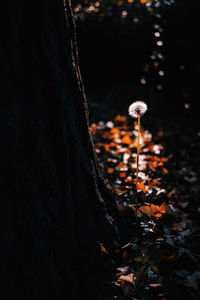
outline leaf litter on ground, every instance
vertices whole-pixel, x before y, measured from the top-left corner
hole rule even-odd
[[[105,176],[110,182],[111,188],[116,195],[117,205],[132,227],[133,233],[131,242],[119,251],[117,251],[116,286],[120,288],[122,293],[116,295],[117,299],[174,299],[178,297],[185,299],[199,299],[200,295],[200,241],[200,224],[195,222],[199,215],[200,211],[198,199],[200,189],[197,170],[193,170],[194,165],[184,151],[175,153],[166,154],[165,148],[162,143],[163,139],[168,137],[160,129],[154,138],[148,130],[142,129],[140,144],[140,157],[138,195],[136,192],[135,185],[137,141],[137,123],[129,120],[124,115],[117,115],[113,121],[94,123],[90,127],[94,142],[97,155]],[[136,212],[135,200],[137,194],[139,207],[136,220],[135,216]],[[184,163],[180,156],[186,157],[190,162]],[[102,252],[109,253],[102,245]],[[194,205],[191,200],[195,199]]]

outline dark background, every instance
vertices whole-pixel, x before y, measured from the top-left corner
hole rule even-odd
[[[114,114],[118,111],[126,113],[128,104],[137,99],[141,99],[147,102],[154,112],[158,106],[160,111],[167,109],[169,113],[183,114],[183,118],[187,117],[192,118],[197,115],[199,99],[200,59],[199,33],[200,23],[199,18],[200,4],[199,0],[151,1],[150,5],[141,0],[134,0],[131,4],[127,1],[83,1],[73,0],[75,18],[77,26],[77,34],[81,71],[83,77],[89,104],[91,105],[91,117],[100,119],[105,118],[107,109]],[[158,30],[154,28],[156,23],[162,31],[159,39],[153,35]],[[161,60],[157,57],[157,53],[161,53],[165,59]],[[162,47],[155,45],[160,39],[163,43]],[[165,76],[159,76],[160,69],[165,72]],[[142,78],[145,78],[145,84],[141,83]],[[151,54],[155,54],[156,58],[152,59]],[[128,15],[123,16],[124,10]],[[160,64],[155,67],[155,63]]]

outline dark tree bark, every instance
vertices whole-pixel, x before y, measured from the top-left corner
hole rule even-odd
[[[1,174],[0,203],[0,294],[1,300],[76,299],[98,299],[97,293],[101,280],[98,275],[101,271],[99,243],[103,243],[108,247],[112,248],[115,242],[122,243],[124,238],[122,234],[123,222],[115,205],[113,196],[104,180],[98,165],[88,125],[88,110],[79,69],[73,21],[70,4],[66,1],[66,16],[64,12],[63,0],[17,1],[6,1],[1,8],[0,87],[0,123],[0,170]]]

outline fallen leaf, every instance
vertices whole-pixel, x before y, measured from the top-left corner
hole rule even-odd
[[[154,216],[155,217],[161,217],[163,213],[164,214],[171,214],[171,212],[166,203],[164,202],[160,205],[162,206],[159,206],[152,204],[150,206],[146,205],[147,206],[142,206],[138,209],[141,211],[146,214],[150,217]]]
[[[132,144],[132,141],[129,135],[126,135],[121,139],[121,143],[126,144],[130,144],[128,145]]]
[[[121,275],[118,280],[118,281],[122,281],[131,282],[129,283],[133,284],[133,273],[131,273],[127,275]]]
[[[126,122],[126,116],[121,115],[117,115],[115,119],[117,121],[122,122]]]
[[[171,212],[169,208],[165,202],[163,202],[160,207],[161,208],[159,208],[161,213],[164,214],[171,214]]]
[[[170,198],[174,195],[178,193],[176,192],[178,192],[176,188],[173,188],[169,194],[168,192],[168,197]]]
[[[156,287],[154,288],[159,287],[162,285],[160,284],[152,283],[154,284],[149,284],[150,287]]]
[[[168,173],[168,170],[167,169],[163,167],[162,169],[164,173]]]
[[[109,254],[109,253],[104,246],[101,245],[101,252],[103,252],[107,254]]]
[[[146,193],[146,189],[144,183],[141,181],[138,185],[137,187],[138,189],[144,191],[142,192]]]
[[[187,202],[179,201],[178,204],[180,206],[183,208],[187,207],[189,203],[187,200]]]
[[[120,176],[121,178],[125,178],[126,176],[126,172],[120,172]]]
[[[112,188],[112,190],[120,196],[126,193],[127,191],[124,189],[125,188],[120,185],[114,185],[110,187]]]

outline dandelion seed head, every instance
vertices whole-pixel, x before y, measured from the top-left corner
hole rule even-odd
[[[132,103],[129,107],[129,115],[133,118],[137,118],[139,114],[140,116],[140,117],[144,115],[147,110],[147,104],[142,101],[136,101]]]

